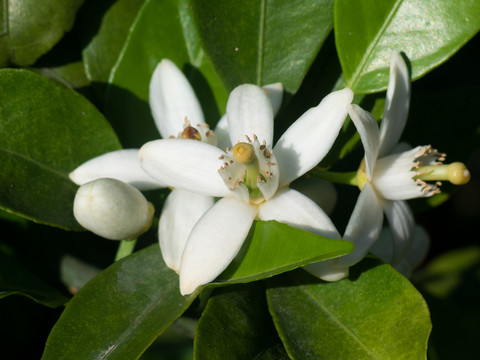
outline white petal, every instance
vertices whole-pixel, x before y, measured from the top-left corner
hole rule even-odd
[[[144,145],[139,151],[139,156],[140,162],[145,171],[156,179],[173,187],[187,190],[206,195],[224,197],[230,192],[217,172],[223,162],[218,158],[225,153],[216,147],[200,141],[185,139],[165,139],[150,142]]]
[[[430,195],[427,193],[422,193],[421,186],[417,184],[413,177],[417,174],[411,170],[414,167],[415,161],[422,152],[422,147],[418,147],[411,150],[401,153],[394,154],[380,158],[376,162],[372,178],[372,182],[379,195],[385,199],[394,200],[403,200],[420,197],[424,197]]]
[[[338,134],[347,115],[347,107],[351,102],[353,98],[353,94],[351,90],[347,88],[342,90],[334,92],[325,97],[318,106],[309,110],[298,119],[295,123],[291,125],[278,141],[274,148],[274,152],[279,166],[280,176],[279,188],[289,183],[311,169],[321,161],[328,152],[333,144]]]
[[[201,217],[214,203],[213,197],[202,195],[179,189],[174,189],[168,196],[163,207],[159,222],[159,240],[163,258],[168,267],[179,273],[180,269],[181,261],[185,245],[193,227]]]
[[[180,290],[183,295],[190,294],[199,286],[212,281],[226,268],[238,253],[249,231],[257,212],[257,207],[243,202],[234,198],[223,198],[201,217],[193,229],[186,245],[182,260],[180,275]]]
[[[227,112],[228,126],[231,143],[235,145],[238,142],[246,142],[245,135],[253,139],[253,134],[257,135],[260,141],[266,140],[267,148],[271,148],[273,139],[273,112],[271,103],[264,90],[257,86],[248,84],[244,84],[239,86],[233,90],[229,97],[227,105]]]
[[[153,178],[143,170],[138,159],[138,149],[125,149],[104,154],[94,158],[82,164],[69,174],[72,181],[79,185],[101,178],[113,178],[129,184],[141,190],[146,190],[166,187],[166,184]]]
[[[362,260],[368,252],[370,248],[380,235],[383,222],[383,211],[382,206],[373,189],[367,181],[361,192],[346,228],[343,239],[354,242],[355,248],[353,252],[340,258],[336,259],[338,267],[352,266]]]
[[[383,227],[380,235],[378,239],[370,248],[370,252],[379,258],[386,263],[391,263],[393,256],[393,236],[390,227],[386,226]]]
[[[270,84],[263,86],[263,89],[265,89],[269,98],[271,102],[274,115],[276,115],[280,109],[283,98],[283,91],[284,91],[282,83],[273,83],[275,84]]]
[[[368,179],[371,179],[376,160],[378,155],[379,145],[379,133],[378,126],[372,115],[357,105],[354,104],[349,106],[349,114],[360,136],[365,152],[365,158],[366,172]]]
[[[386,97],[384,113],[383,119],[380,128],[380,145],[379,156],[383,156],[389,154],[398,141],[403,131],[408,114],[410,97],[410,76],[405,62],[401,55],[397,52],[393,52],[390,64],[390,77]]]
[[[261,221],[273,220],[332,239],[341,239],[340,235],[331,220],[317,204],[307,197],[293,189],[286,188],[281,190],[271,199],[262,203],[259,207],[259,211],[258,216]]]
[[[190,84],[186,78],[173,62],[167,59],[163,59],[157,66],[153,74],[150,82],[149,99],[151,110],[157,127],[163,138],[168,138],[171,136],[177,137],[183,130],[186,118],[194,125],[204,123],[204,116],[197,98]]]
[[[215,134],[217,138],[217,145],[220,149],[224,150],[228,147],[231,147],[232,145],[229,134],[227,116],[223,115],[217,124],[215,128]]]
[[[393,235],[393,250],[392,265],[396,265],[406,254],[411,244],[415,222],[411,211],[408,205],[405,201],[384,201],[384,207],[385,213],[388,219]]]
[[[428,235],[424,229],[420,226],[416,226],[414,230],[413,240],[406,254],[395,267],[401,273],[408,278],[411,276],[413,270],[422,262],[426,255],[430,244],[430,239]]]

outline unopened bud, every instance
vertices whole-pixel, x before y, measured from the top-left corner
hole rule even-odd
[[[113,240],[123,240],[134,239],[150,228],[154,210],[153,205],[147,201],[141,192],[132,186],[116,179],[102,178],[87,183],[81,186],[78,190],[75,197],[73,210],[76,220],[85,228],[102,237]]]

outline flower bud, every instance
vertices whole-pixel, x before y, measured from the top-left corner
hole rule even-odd
[[[102,237],[113,240],[123,240],[134,239],[150,228],[154,210],[153,205],[147,201],[141,192],[132,186],[118,180],[109,178],[102,178],[86,183],[79,188],[74,199],[74,215],[77,221],[85,228]]]

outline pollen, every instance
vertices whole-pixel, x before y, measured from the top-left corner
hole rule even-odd
[[[255,152],[254,147],[250,144],[242,142],[239,142],[234,146],[233,151],[233,156],[234,160],[240,163],[245,164],[249,164],[255,157]]]
[[[201,140],[201,136],[199,132],[196,128],[189,126],[187,126],[183,131],[181,134],[181,138],[186,139],[198,140],[199,141]]]

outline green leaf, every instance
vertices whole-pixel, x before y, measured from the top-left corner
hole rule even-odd
[[[279,340],[269,314],[265,298],[265,291],[263,283],[253,283],[246,285],[239,285],[217,290],[209,299],[206,307],[198,323],[194,343],[194,359],[218,360],[239,359],[253,359],[275,344]]]
[[[367,259],[352,269],[349,279],[329,283],[323,282],[302,271],[292,272],[278,278],[273,279],[267,292],[267,300],[277,329],[287,351],[292,359],[369,359],[425,359],[427,342],[431,327],[428,309],[424,300],[411,283],[389,266],[372,259]]]
[[[216,123],[224,111],[228,94],[217,75],[212,65],[206,57],[200,44],[200,40],[193,25],[190,10],[185,0],[172,0],[158,1],[146,0],[130,30],[128,40],[110,76],[110,84],[106,97],[106,115],[113,124],[124,145],[130,147],[138,147],[147,141],[159,138],[159,134],[155,127],[148,103],[148,92],[151,75],[159,62],[164,58],[169,58],[185,73],[196,93],[202,105],[206,120],[211,126]]]
[[[32,64],[42,55],[52,48],[73,25],[76,13],[83,0],[44,0],[40,1],[34,0],[11,0],[4,1],[0,9],[0,66],[4,67],[9,64],[21,66],[27,66]]]
[[[458,51],[465,43],[477,33],[480,28],[480,3],[469,0],[426,0],[419,2],[407,0],[385,0],[381,1],[371,0],[337,0],[335,4],[334,28],[338,53],[348,86],[358,93],[368,93],[384,90],[388,82],[388,71],[391,52],[395,50],[404,52],[410,60],[413,79],[417,79],[445,61]]]
[[[250,0],[238,1],[232,0],[219,2],[195,0],[190,1],[206,51],[214,63],[227,87],[231,89],[243,83],[251,83],[262,85],[281,81],[288,92],[295,93],[299,87],[306,73],[332,28],[333,18],[333,0],[314,1],[302,0],[293,2],[274,0]]]
[[[102,18],[100,27],[87,46],[83,49],[82,56],[84,61],[86,77],[95,85],[101,85],[97,83],[107,83],[111,71],[125,43],[131,26],[138,12],[145,0],[117,0],[106,12]],[[96,2],[89,5],[93,8],[89,10],[98,12],[97,8],[102,5]],[[85,23],[86,31],[91,23],[91,14]],[[106,87],[102,87],[102,96]]]
[[[272,276],[310,263],[337,257],[350,253],[353,249],[353,243],[341,240],[333,240],[275,221],[257,221],[251,231],[238,255],[224,272],[217,278],[214,284],[249,282]]]
[[[35,301],[40,304],[51,307],[56,307],[61,306],[67,302],[68,298],[52,287],[44,282],[21,265],[16,262],[13,258],[2,251],[0,251],[0,299],[12,295],[23,295]]]
[[[82,229],[73,216],[73,200],[78,187],[68,178],[68,173],[85,161],[100,154],[120,148],[120,145],[110,126],[94,106],[74,91],[66,88],[54,81],[25,70],[15,70],[5,69],[0,71],[0,159],[3,168],[0,174],[0,209],[13,213],[38,222],[69,229]]]
[[[50,333],[42,359],[137,359],[154,340],[176,319],[185,311],[195,298],[197,293],[185,297],[180,294],[177,274],[165,266],[160,253],[158,245],[155,244],[118,261],[102,272],[82,288],[72,299]]]

